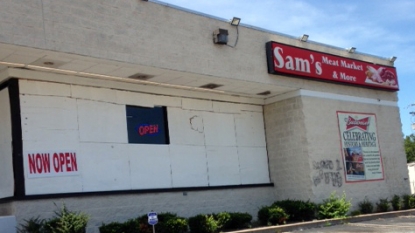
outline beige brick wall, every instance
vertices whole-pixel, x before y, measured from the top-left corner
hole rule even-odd
[[[239,26],[239,37],[236,48],[212,44],[212,32],[219,28],[228,29],[230,43],[236,39],[236,29],[227,22],[209,17],[187,12],[157,3],[133,0],[115,1],[102,1],[80,0],[71,1],[59,0],[52,1],[30,0],[2,0],[0,11],[0,43],[12,44],[115,61],[206,75],[222,78],[247,81],[320,91],[331,89],[334,93],[390,100],[397,100],[395,93],[389,92],[375,91],[347,86],[268,74],[265,50],[265,43],[272,40],[313,50],[385,65],[391,65],[387,60],[360,54],[351,54],[344,50],[310,42],[302,43],[296,38],[243,26]]]
[[[308,140],[306,136],[306,128],[304,122],[303,103],[301,97],[295,97],[264,106],[264,114],[267,143],[271,180],[275,186],[275,194],[277,199],[300,199],[307,200],[313,197],[308,154]]]
[[[366,196],[375,203],[380,198],[390,198],[395,194],[399,195],[408,194],[410,190],[406,165],[406,158],[402,143],[402,135],[400,125],[399,111],[397,107],[385,106],[319,98],[302,96],[284,100],[265,106],[264,112],[271,178],[275,185],[276,198],[281,199],[289,198],[310,199],[316,202],[320,202],[329,196],[331,192],[335,191],[339,194],[345,192],[348,199],[352,200],[354,207]],[[376,114],[377,124],[377,130],[384,170],[384,180],[378,181],[356,182],[345,183],[344,169],[341,151],[341,145],[336,111],[344,111],[368,113]]]
[[[302,97],[305,115],[305,121],[310,161],[313,177],[318,174],[319,170],[313,168],[313,163],[330,160],[334,165],[333,169],[324,169],[324,172],[336,173],[333,181],[332,175],[328,184],[323,181],[321,183],[312,185],[316,200],[319,201],[327,197],[327,195],[333,191],[337,191],[337,193],[346,192],[347,197],[352,199],[354,206],[366,196],[373,201],[377,201],[381,198],[390,198],[395,194],[401,195],[409,193],[408,172],[406,168],[406,158],[402,142],[402,134],[398,107],[384,106],[326,99],[309,97]],[[356,182],[345,183],[344,170],[342,163],[341,146],[336,111],[344,111],[368,113],[372,113],[376,115],[377,125],[377,131],[384,171],[384,180],[378,181]],[[342,183],[336,182],[341,180]],[[337,161],[340,161],[339,166]]]

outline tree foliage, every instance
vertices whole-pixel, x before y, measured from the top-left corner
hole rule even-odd
[[[415,135],[413,134],[410,135],[405,137],[404,142],[405,151],[408,163],[413,162],[415,162]]]

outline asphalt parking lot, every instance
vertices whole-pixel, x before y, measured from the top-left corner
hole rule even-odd
[[[315,220],[315,221],[297,223],[275,226],[256,228],[234,231],[231,233],[308,233],[325,233],[329,232],[342,233],[380,232],[379,233],[389,232],[404,233],[415,233],[415,209],[409,210],[395,211],[383,213],[376,213],[351,217],[343,219]]]
[[[401,216],[389,218],[381,218],[373,220],[367,221],[350,223],[346,223],[341,225],[329,226],[329,225],[317,228],[307,229],[299,229],[292,231],[284,231],[282,232],[301,233],[317,233],[336,232],[340,233],[371,232],[386,232],[409,233],[415,233],[415,215],[409,215],[405,216]]]

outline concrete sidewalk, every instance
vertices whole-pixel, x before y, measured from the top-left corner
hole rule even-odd
[[[353,223],[373,220],[381,218],[391,218],[395,217],[411,215],[415,215],[415,208],[410,210],[394,211],[382,213],[377,213],[350,217],[343,219],[316,220],[315,221],[290,224],[275,226],[255,228],[229,232],[227,233],[266,233],[287,232],[306,229],[337,225],[342,224],[349,223]]]

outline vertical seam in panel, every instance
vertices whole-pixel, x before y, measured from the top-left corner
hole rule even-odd
[[[239,180],[239,184],[242,184],[241,168],[240,155],[239,151],[240,147],[239,142],[238,144],[237,133],[236,118],[236,114],[232,114],[233,118],[235,137],[235,145],[237,154],[238,162],[238,167],[239,173],[238,171]],[[240,113],[237,115],[241,115],[241,113]]]

